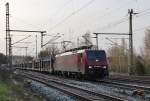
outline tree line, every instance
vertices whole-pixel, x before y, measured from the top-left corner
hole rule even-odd
[[[109,47],[107,54],[108,52],[108,58],[110,70],[114,72],[124,73],[128,73],[129,71],[129,51],[127,47],[127,42],[126,44],[125,39],[122,39],[121,45],[115,44],[110,48]],[[143,49],[141,46],[140,53],[141,54],[138,54],[134,51],[133,65],[130,70],[132,74],[138,75],[149,74],[150,74],[150,30],[147,29],[145,33],[145,36],[143,44],[144,45]]]
[[[3,64],[6,64],[7,63],[6,56],[2,53],[0,53],[0,67],[2,63]]]

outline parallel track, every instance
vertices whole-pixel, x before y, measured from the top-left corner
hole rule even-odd
[[[121,76],[117,75],[113,76],[113,74],[110,78],[110,80],[118,81],[123,82],[128,82],[137,83],[142,84],[140,83],[147,85],[145,84],[150,85],[150,76]]]
[[[142,85],[144,86],[135,84],[128,83],[126,82],[127,83],[122,83],[118,82],[111,80],[113,81],[109,80],[105,80],[101,81],[101,80],[97,82],[99,82],[112,85],[113,86],[124,89],[134,91],[136,90],[143,91],[150,94],[150,86],[146,86]]]

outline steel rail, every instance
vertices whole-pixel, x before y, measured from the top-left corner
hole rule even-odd
[[[98,82],[109,84],[114,84],[111,86],[116,86],[122,88],[134,90],[143,90],[145,92],[150,93],[150,86],[141,85],[135,84],[125,83],[121,82],[123,83],[117,81],[109,80],[98,80]]]
[[[126,101],[126,99],[121,98],[114,96],[108,95],[107,93],[107,95],[102,93],[96,92],[81,88],[65,83],[61,82],[62,81],[54,80],[53,78],[53,80],[49,78],[41,77],[43,76],[37,76],[36,74],[36,76],[33,74],[28,73],[24,73],[27,78],[31,78],[29,79],[35,80],[42,83],[46,84],[48,86],[58,89],[72,95],[78,96],[76,97],[81,98],[85,100],[86,99],[88,101],[100,101],[101,98],[101,101],[103,97],[103,99],[107,99],[113,101]],[[65,89],[61,89],[63,88],[60,86],[65,86]],[[74,90],[79,90],[77,91]],[[75,91],[75,93],[73,92],[74,91]],[[56,86],[57,85],[59,86]]]
[[[125,77],[124,78],[118,77],[111,77],[110,80],[118,81],[127,82],[131,82],[140,83],[149,84],[150,86],[150,78],[138,78],[134,77],[133,79],[133,77],[129,78]]]
[[[110,78],[110,80],[124,83],[124,82],[133,83],[139,84],[142,85],[140,84],[146,85],[150,85],[150,80],[145,80],[147,79],[143,80],[139,79],[134,79],[122,78],[124,79],[120,78]]]

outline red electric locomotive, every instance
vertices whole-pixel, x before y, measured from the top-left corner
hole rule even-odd
[[[79,51],[66,52],[58,55],[57,54],[55,58],[54,65],[53,69],[54,73],[63,75],[72,76],[70,75],[81,76],[90,77],[103,78],[108,76],[108,66],[106,56],[106,54],[104,50],[77,50]]]
[[[41,59],[35,60],[31,62],[27,63],[23,63],[20,65],[18,64],[19,67],[22,67],[22,69],[27,69],[34,70],[42,72],[48,72],[53,73],[59,75],[72,76],[82,78],[80,77],[95,78],[101,78],[108,77],[109,74],[108,69],[108,65],[106,57],[106,54],[104,50],[96,50],[84,49],[81,47],[82,49],[77,48],[69,50],[68,51],[57,55],[52,57],[52,56],[47,59]]]

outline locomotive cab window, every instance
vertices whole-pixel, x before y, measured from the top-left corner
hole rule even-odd
[[[87,51],[87,55],[88,59],[92,60],[95,59],[105,60],[106,58],[106,56],[105,51]]]

